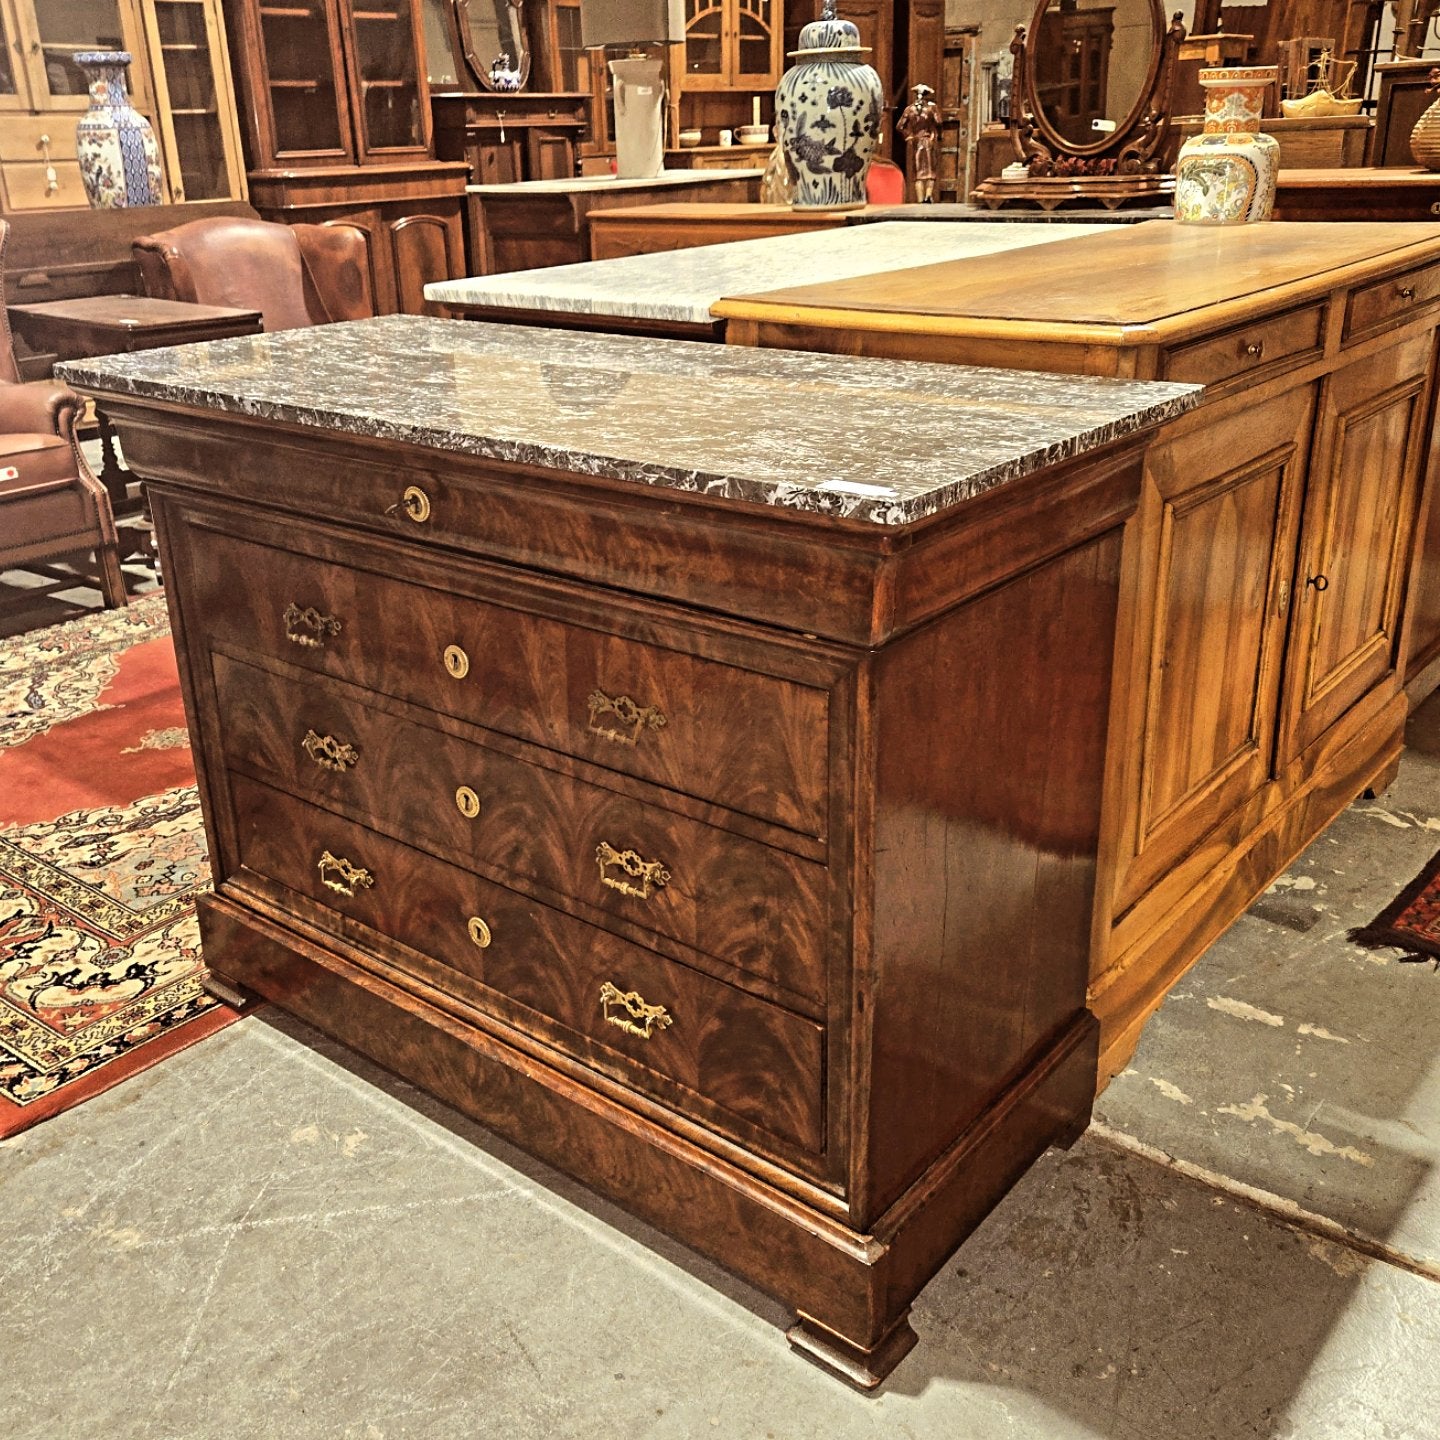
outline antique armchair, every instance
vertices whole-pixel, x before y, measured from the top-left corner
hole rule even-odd
[[[108,493],[87,466],[76,436],[76,424],[84,401],[59,381],[20,382],[3,293],[4,255],[10,227],[0,219],[0,568],[40,568],[57,559],[93,550],[98,564],[100,589],[107,607],[124,606],[128,600],[120,564],[115,522]]]
[[[243,218],[219,217],[193,221],[156,234],[137,238],[131,246],[148,296],[261,311],[266,332],[373,316],[367,235],[354,225],[287,225]]]

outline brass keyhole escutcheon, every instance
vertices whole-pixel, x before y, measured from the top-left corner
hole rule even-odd
[[[471,941],[479,948],[484,949],[490,946],[492,939],[492,933],[488,925],[481,917],[473,916],[468,919],[467,928]]]
[[[468,786],[461,785],[455,792],[455,802],[460,812],[465,818],[473,820],[478,817],[481,809],[481,802],[476,792]]]
[[[469,658],[465,651],[456,645],[448,645],[443,652],[443,662],[448,673],[457,680],[465,678],[468,673],[470,665]]]
[[[411,485],[404,490],[402,497],[402,506],[409,519],[416,523],[423,523],[429,519],[431,512],[431,502],[427,494],[417,486]]]

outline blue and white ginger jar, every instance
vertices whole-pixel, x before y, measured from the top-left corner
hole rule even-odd
[[[74,61],[87,74],[90,103],[76,127],[78,162],[91,208],[121,208],[160,204],[161,195],[161,171],[158,147],[150,122],[130,104],[125,73],[132,56],[124,51],[88,51],[75,54]]]
[[[883,87],[877,72],[863,61],[857,26],[836,18],[835,0],[825,0],[821,19],[802,28],[798,48],[790,57],[798,62],[783,75],[775,93],[778,140],[795,187],[793,208],[836,209],[861,208],[866,202],[865,176],[879,140],[884,99]]]

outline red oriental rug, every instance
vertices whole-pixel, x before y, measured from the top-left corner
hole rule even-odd
[[[1349,933],[1348,938],[1353,942],[1370,949],[1395,947],[1407,952],[1400,957],[1402,961],[1417,962],[1434,961],[1440,969],[1440,852],[1436,853],[1415,878],[1370,924]]]
[[[239,1017],[200,991],[202,968],[193,898],[208,882],[206,848],[163,596],[155,593],[129,605],[0,642],[0,1137],[15,1134],[114,1085]]]

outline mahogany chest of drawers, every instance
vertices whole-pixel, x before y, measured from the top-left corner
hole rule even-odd
[[[370,1055],[782,1298],[797,1313],[793,1343],[857,1384],[874,1385],[915,1341],[905,1315],[915,1293],[1041,1151],[1085,1127],[1096,1065],[1097,1028],[1084,1003],[1121,547],[1154,418],[1091,429],[1092,446],[902,525],[781,507],[460,453],[293,420],[223,412],[173,390],[146,399],[105,382],[138,358],[86,371],[119,425],[128,461],[150,480],[210,838],[216,891],[201,904],[205,956],[220,995],[262,995]],[[1008,401],[1006,428],[1034,424],[1033,401]],[[568,336],[584,352],[631,342]],[[557,344],[516,328],[514,344]],[[561,367],[572,403],[581,372]],[[953,403],[938,391],[905,404]]]

